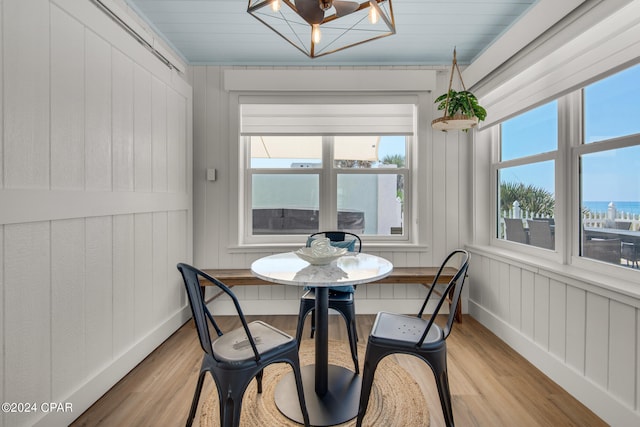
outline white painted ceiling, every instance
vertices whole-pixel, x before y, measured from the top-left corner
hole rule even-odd
[[[458,63],[469,64],[513,24],[525,14],[538,0],[392,0],[397,34],[316,59],[308,58],[246,12],[248,0],[125,0],[128,5],[191,65],[204,64],[215,65],[316,66],[328,65],[337,66],[380,65],[437,65],[450,64],[454,47],[457,51]]]

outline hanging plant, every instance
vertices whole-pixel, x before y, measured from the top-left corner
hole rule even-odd
[[[432,128],[444,131],[451,130],[462,130],[466,131],[475,126],[486,118],[486,110],[479,104],[476,96],[465,88],[460,71],[458,67],[456,56],[456,50],[454,49],[452,66],[448,91],[444,94],[436,98],[434,102],[438,104],[437,109],[444,112],[443,117],[436,119],[432,121]],[[464,91],[456,91],[452,89],[452,85],[454,70],[457,70],[459,78]]]
[[[438,110],[444,111],[445,117],[451,120],[455,120],[476,119],[475,124],[486,119],[486,111],[483,107],[479,105],[477,98],[474,94],[466,90],[458,92],[452,89],[449,92],[438,97],[434,102],[439,103],[437,107]]]

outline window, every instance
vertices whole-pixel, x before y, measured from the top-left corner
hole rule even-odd
[[[580,256],[602,262],[637,268],[640,260],[640,172],[640,120],[640,105],[637,100],[640,96],[640,66],[635,66],[585,87],[583,91],[584,110],[583,115],[584,141],[575,151],[579,163],[580,201]]]
[[[496,180],[496,243],[527,252],[532,247],[554,250],[567,248],[565,259],[588,269],[616,271],[626,277],[640,270],[640,155],[640,105],[640,64],[570,93],[558,99],[503,122],[497,135],[494,168]],[[556,229],[558,212],[568,212],[570,235]],[[572,241],[566,242],[560,240],[565,233]],[[556,199],[557,189],[565,196]],[[559,158],[566,160],[558,167]],[[558,135],[568,135],[562,140]]]
[[[422,236],[410,219],[417,216],[410,208],[419,205],[412,202],[410,195],[413,170],[411,164],[418,165],[416,158],[419,151],[413,141],[416,123],[417,97],[413,95],[400,95],[381,98],[368,96],[330,96],[313,98],[311,104],[306,96],[239,96],[240,118],[239,175],[238,236],[240,245],[262,245],[299,243],[301,237],[317,231],[340,230],[356,233],[369,243],[392,244],[415,244]],[[372,103],[374,98],[385,102]]]
[[[405,191],[410,182],[408,155],[411,137],[400,135],[343,135],[331,136],[279,135],[245,136],[248,164],[246,169],[247,177],[246,182],[250,187],[246,193],[249,198],[246,203],[250,211],[246,216],[246,240],[255,242],[262,236],[293,236],[306,235],[317,231],[334,229],[353,232],[365,236],[373,236],[380,240],[407,240]]]
[[[500,159],[496,166],[497,171],[497,235],[498,239],[529,245],[551,250],[555,249],[555,166],[558,149],[558,103],[554,101],[504,122],[501,126]]]

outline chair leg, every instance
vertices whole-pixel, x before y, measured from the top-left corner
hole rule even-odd
[[[432,352],[430,356],[422,355],[425,360],[429,360],[429,364],[434,374],[446,426],[449,427],[453,427],[454,425],[450,391],[448,379],[446,353],[446,345],[441,348]]]
[[[304,323],[309,312],[304,302],[301,302],[300,305],[297,328],[296,329],[296,338],[298,345],[299,350],[302,338]]]
[[[292,368],[294,375],[298,397],[299,402],[302,414],[305,427],[310,426],[309,416],[304,395],[299,359],[296,365],[296,363],[289,362]]]
[[[361,390],[358,413],[357,416],[356,427],[361,427],[369,402],[372,387],[376,369],[379,363],[387,354],[386,352],[380,352],[376,347],[368,345],[366,350],[363,373],[362,377]]]
[[[189,427],[193,424],[193,420],[195,416],[197,409],[202,388],[207,371],[201,369],[196,387],[191,407],[186,424],[187,427]]]
[[[345,323],[347,327],[350,346],[351,353],[354,364],[356,374],[360,373],[358,360],[357,349],[357,340],[358,342],[356,327],[355,317],[355,313],[351,313],[350,320]]]
[[[262,393],[262,384],[263,374],[264,374],[263,370],[260,370],[256,375],[257,389],[257,393],[260,394]]]
[[[311,327],[310,338],[314,339],[315,327],[315,311],[313,310],[311,310]]]
[[[221,402],[220,413],[221,427],[239,427],[242,405],[242,400],[244,392],[244,388],[243,390],[235,390],[227,395],[223,402]]]
[[[454,427],[454,424],[452,408],[450,392],[448,380],[448,375],[446,369],[439,374],[441,375],[436,375],[436,383],[443,412],[445,423],[447,427]]]

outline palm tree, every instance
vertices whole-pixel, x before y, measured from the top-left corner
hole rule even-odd
[[[384,164],[394,164],[398,166],[398,168],[400,168],[404,167],[405,159],[406,158],[402,155],[398,154],[395,154],[391,155],[387,155],[380,161]]]
[[[509,211],[512,207],[514,202],[518,200],[521,210],[533,213],[537,216],[548,216],[552,217],[554,215],[555,201],[554,195],[546,189],[529,184],[509,182],[501,182],[499,195],[500,199],[500,212]]]

